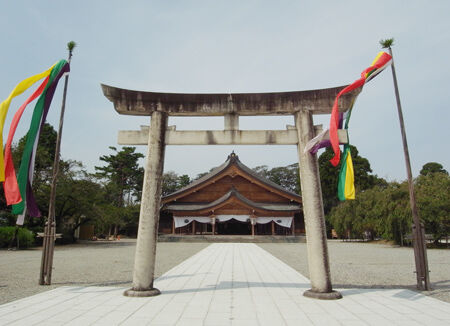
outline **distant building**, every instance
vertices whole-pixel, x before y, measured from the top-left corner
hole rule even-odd
[[[167,234],[256,235],[299,235],[305,233],[301,197],[262,177],[241,162],[236,154],[232,153],[224,163],[206,175],[177,191],[162,198],[162,204],[159,228],[160,233]]]

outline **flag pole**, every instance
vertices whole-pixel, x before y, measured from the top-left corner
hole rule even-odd
[[[381,40],[380,43],[383,48],[387,48],[392,58],[391,66],[395,92],[401,132],[405,160],[408,180],[410,203],[413,219],[412,234],[413,232],[413,241],[415,261],[417,282],[417,288],[420,290],[431,290],[429,276],[425,237],[424,226],[419,217],[414,189],[414,185],[412,176],[410,159],[404,123],[402,110],[399,93],[393,55],[391,47],[392,47],[394,40],[392,37],[391,39]]]
[[[68,82],[69,76],[67,73],[65,79],[59,125],[59,129],[57,135],[53,168],[53,173],[51,186],[48,218],[44,228],[43,247],[39,283],[41,285],[51,285],[52,267],[53,263],[54,247],[56,236],[55,206],[56,196],[56,189],[57,179],[59,171],[60,151],[64,117]],[[77,44],[73,41],[71,41],[66,45],[69,52],[68,58],[68,62],[70,65],[73,50]]]

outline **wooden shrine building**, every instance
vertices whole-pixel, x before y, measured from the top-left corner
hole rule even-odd
[[[252,235],[293,235],[305,233],[304,221],[302,211],[302,200],[300,196],[262,177],[241,162],[236,154],[232,152],[224,163],[204,176],[185,187],[162,198],[161,217],[159,227],[160,233],[170,234]]]

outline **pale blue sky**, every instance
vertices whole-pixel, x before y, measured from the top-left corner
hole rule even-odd
[[[92,172],[100,155],[109,154],[108,146],[116,146],[118,130],[132,130],[149,123],[149,118],[119,116],[101,92],[100,83],[131,89],[174,92],[261,92],[302,90],[331,87],[351,83],[368,66],[379,51],[379,39],[395,37],[394,52],[414,176],[426,162],[435,161],[450,169],[450,157],[448,149],[450,84],[449,51],[450,42],[449,1],[186,1],[26,1],[16,0],[0,2],[0,99],[4,100],[18,81],[43,70],[61,58],[66,58],[66,43],[72,39],[78,43],[72,62],[62,152],[64,158],[81,160]],[[362,156],[368,158],[375,173],[390,180],[406,178],[405,167],[390,68],[367,85],[357,100],[350,125],[350,139]],[[244,163],[252,167],[257,165],[282,166],[297,162],[296,146],[193,146],[187,147],[169,146],[166,151],[165,169],[193,176],[223,162],[233,148]],[[278,129],[293,123],[293,118],[241,118],[241,129]],[[221,129],[223,124],[222,119],[178,118],[169,121],[180,129]],[[54,126],[59,118],[62,84],[57,91],[48,119]],[[4,133],[5,138],[12,115],[26,97],[12,101]],[[25,114],[17,134],[17,140],[26,132],[31,114]],[[316,123],[328,124],[329,115],[314,119]],[[140,145],[139,150],[145,153],[145,147]]]

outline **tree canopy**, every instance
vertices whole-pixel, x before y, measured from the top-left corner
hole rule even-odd
[[[291,191],[295,193],[300,194],[301,190],[300,183],[298,163],[296,163],[283,167],[276,167],[269,169],[267,165],[259,166],[253,168],[254,171],[263,177],[281,186],[287,190]]]
[[[431,162],[424,164],[420,172],[420,175],[427,175],[431,173],[441,173],[448,174],[448,173],[443,167],[441,164],[434,162]]]
[[[318,157],[321,184],[325,214],[328,214],[339,202],[337,195],[338,178],[339,174],[339,168],[333,166],[329,161],[335,155],[330,146]],[[360,156],[358,151],[355,146],[350,145],[354,169],[355,186],[357,195],[362,192],[376,185],[386,185],[386,181],[372,174],[372,170],[369,161],[365,158]]]
[[[114,203],[118,207],[123,207],[125,203],[130,204],[135,200],[141,199],[139,195],[142,190],[142,184],[144,169],[138,163],[139,159],[144,157],[143,154],[135,152],[135,147],[123,147],[120,151],[115,147],[110,146],[110,149],[116,153],[102,156],[99,159],[107,164],[104,166],[96,166],[96,176],[103,180],[108,190],[108,195],[110,201]]]
[[[120,150],[113,146],[109,147],[114,153],[109,155],[100,156],[100,160],[106,163],[104,166],[96,166],[95,168],[98,172],[94,175],[102,181],[103,187],[103,198],[105,202],[100,208],[100,217],[97,226],[110,236],[114,228],[114,236],[117,235],[120,227],[126,225],[128,220],[136,220],[137,205],[141,198],[144,170],[139,164],[139,159],[144,157],[143,154],[135,152],[136,147],[124,147]]]
[[[188,175],[181,175],[181,176],[177,174],[173,171],[169,171],[163,174],[162,187],[162,196],[165,196],[176,191],[181,188],[188,185],[191,181]]]
[[[409,199],[409,193],[407,181],[401,183],[391,182],[384,186],[375,186],[359,194],[355,200],[344,202],[332,209],[329,215],[329,219],[339,235],[345,237],[361,238],[368,233],[373,237],[379,237],[394,241],[399,244],[403,244],[406,235],[411,234],[412,217]],[[437,172],[419,176],[415,180],[415,189],[419,216],[424,223],[426,233],[432,234],[436,242],[450,233],[450,217],[448,213],[450,209],[450,177],[447,173]]]

